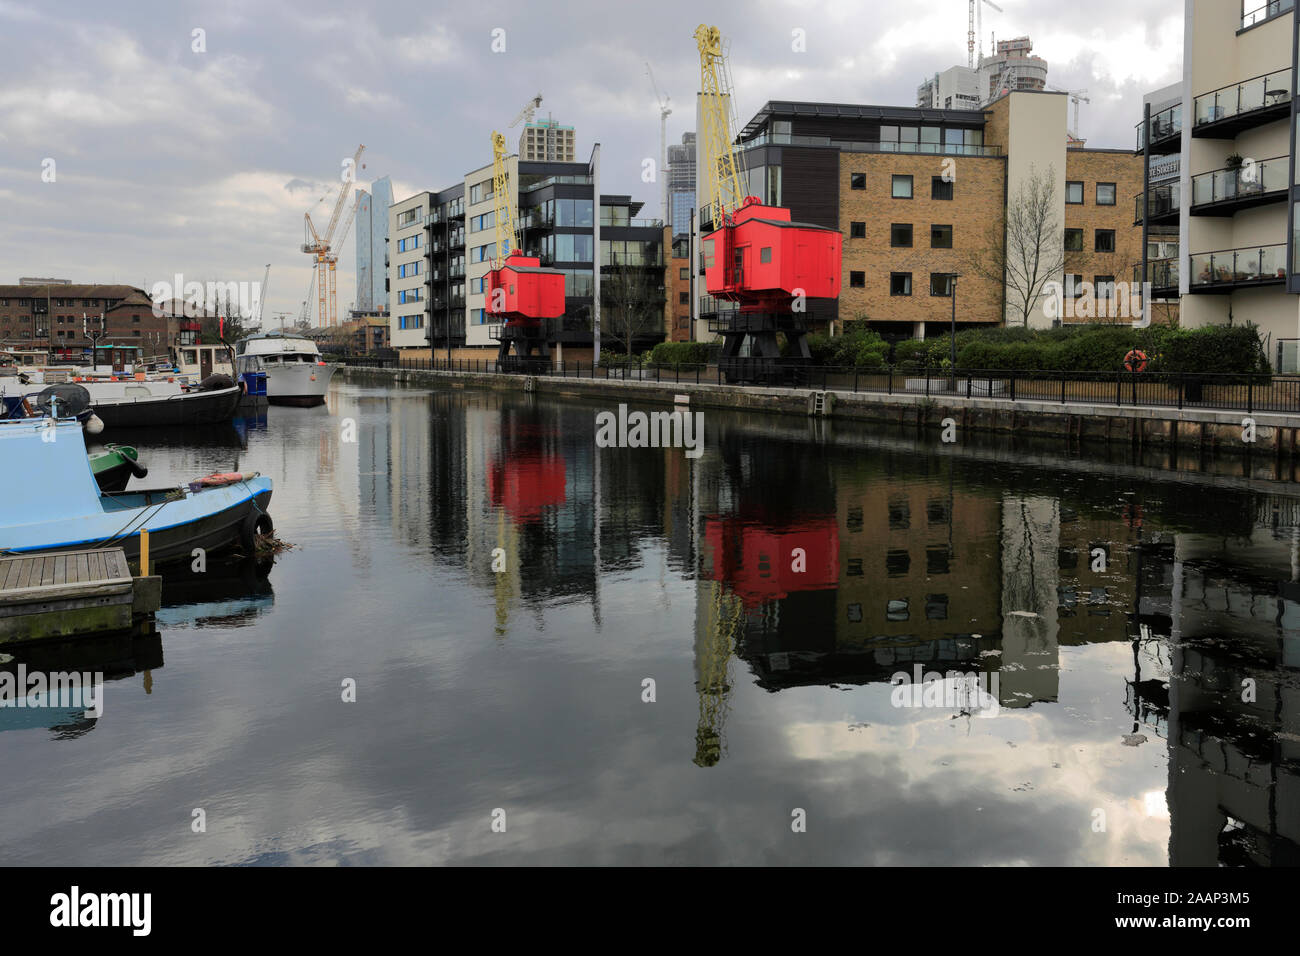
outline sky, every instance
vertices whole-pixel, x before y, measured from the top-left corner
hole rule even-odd
[[[539,114],[576,128],[578,159],[602,144],[602,193],[627,193],[646,203],[642,216],[659,217],[662,186],[642,181],[643,160],[659,156],[660,114],[646,65],[669,100],[668,143],[692,129],[700,66],[692,33],[700,22],[717,25],[728,40],[738,116],[742,125],[769,99],[912,106],[923,78],[967,61],[967,0],[928,0],[924,3],[829,0],[717,2],[443,2],[304,3],[228,0],[219,2],[0,2],[0,284],[32,275],[150,287],[160,281],[260,282],[270,263],[264,315],[299,314],[311,280],[310,258],[301,251],[305,212],[323,229],[338,194],[343,161],[365,144],[358,186],[388,174],[398,201],[421,189],[442,189],[491,161],[490,134],[498,128],[516,145],[519,131],[506,128],[533,95],[544,96]],[[1083,16],[1078,0],[999,0],[1003,13],[984,6],[983,41],[1028,34],[1049,65],[1049,85],[1088,92],[1091,102],[1081,106],[1080,131],[1091,146],[1131,148],[1144,94],[1181,77],[1182,0],[1090,0]],[[355,255],[351,236],[342,249],[337,276],[340,314],[355,301]]]

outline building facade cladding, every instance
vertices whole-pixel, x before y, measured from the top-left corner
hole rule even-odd
[[[1300,342],[1300,279],[1293,230],[1300,225],[1293,144],[1295,135],[1293,71],[1295,67],[1295,11],[1293,3],[1246,3],[1246,14],[1240,4],[1186,0],[1180,175],[1180,263],[1181,323],[1192,328],[1208,325],[1254,323],[1268,344],[1268,358],[1288,371],[1296,371],[1296,347]],[[1229,169],[1232,156],[1254,161],[1255,181]]]
[[[376,307],[373,292],[374,263],[373,252],[373,198],[367,190],[358,189],[356,193],[355,232],[356,277],[355,310],[370,312]],[[386,207],[383,214],[386,220],[387,214]]]
[[[1067,237],[1065,254],[1066,294],[1080,282],[1089,283],[1094,296],[1104,293],[1109,280],[1129,288],[1142,260],[1142,227],[1135,223],[1135,210],[1130,209],[1143,187],[1142,158],[1127,150],[1072,149],[1066,151],[1067,198],[1064,221]],[[1073,318],[1066,316],[1064,322],[1087,322],[1091,317]],[[1128,300],[1116,303],[1118,312],[1129,308]]]
[[[372,183],[370,192],[371,212],[371,238],[370,243],[371,279],[370,300],[373,309],[382,310],[386,305],[386,272],[382,265],[387,249],[388,225],[388,210],[393,201],[391,182],[389,177],[382,177]]]
[[[424,191],[391,206],[389,212],[388,292],[391,334],[390,340],[396,348],[426,347],[430,320],[430,288],[426,283],[428,275],[426,254],[430,232],[427,222],[434,204],[434,194]]]
[[[683,133],[682,143],[668,146],[668,164],[669,222],[674,236],[683,235],[689,233],[691,212],[696,208],[696,134],[692,132]]]

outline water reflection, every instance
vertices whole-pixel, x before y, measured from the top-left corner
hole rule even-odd
[[[938,446],[913,433],[708,412],[705,455],[688,460],[680,450],[595,448],[595,406],[511,394],[369,388],[338,382],[323,409],[275,409],[231,446],[182,443],[155,451],[150,476],[186,478],[218,469],[230,452],[277,482],[271,510],[281,535],[296,545],[267,576],[169,579],[160,616],[172,695],[125,699],[115,712],[133,728],[155,728],[161,759],[148,764],[124,742],[85,756],[122,769],[113,812],[125,822],[120,840],[74,842],[58,825],[89,811],[52,804],[47,838],[94,862],[741,862],[1272,865],[1295,862],[1300,835],[1296,704],[1300,703],[1300,488],[1222,468],[1174,476],[1122,455],[1096,463],[1042,443]],[[915,669],[986,676],[1000,710],[987,721],[960,707],[894,707],[892,680]],[[201,843],[169,836],[138,852],[131,828],[190,805],[204,787],[222,794],[241,823]],[[506,804],[512,836],[493,840],[484,814]],[[790,844],[789,808],[807,806],[815,826]],[[0,804],[32,811],[28,795],[0,779]],[[339,704],[339,679],[357,677],[360,703]],[[25,852],[0,836],[0,852]]]

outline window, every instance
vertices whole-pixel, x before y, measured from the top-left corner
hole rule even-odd
[[[850,238],[865,238],[865,222],[859,222],[855,221],[850,223]]]
[[[417,261],[412,263],[400,264],[398,268],[398,274],[399,278],[418,275],[420,272],[420,262]]]
[[[947,595],[939,594],[931,594],[927,595],[925,611],[927,620],[947,620],[948,616],[948,606],[949,600]]]
[[[858,190],[864,190],[866,187],[866,180],[865,173],[851,173],[851,189]]]
[[[910,502],[905,498],[899,498],[889,501],[888,506],[888,521],[890,530],[910,530]]]
[[[679,280],[689,280],[690,274],[689,267],[683,267],[679,269]]]
[[[1066,183],[1066,204],[1083,204],[1084,200],[1083,188],[1084,184],[1080,181],[1071,181]]]
[[[1095,235],[1095,252],[1102,253],[1113,253],[1115,250],[1115,230],[1096,230]]]
[[[850,271],[850,286],[854,288],[860,288],[865,287],[865,273],[861,271]]]
[[[901,549],[892,549],[887,551],[886,558],[886,569],[888,577],[902,577],[908,574],[910,567],[910,555],[908,551]]]
[[[887,601],[886,610],[886,619],[892,622],[906,622],[909,618],[909,603],[907,599],[892,599]]]
[[[714,264],[714,239],[705,239],[702,243],[703,251],[702,256],[705,269],[713,268]]]
[[[898,247],[910,248],[913,244],[913,226],[910,224],[893,224],[891,227],[891,247],[900,248]]]
[[[399,213],[397,217],[397,225],[399,228],[414,223],[420,210],[416,209],[411,209]]]
[[[473,324],[482,325],[487,324],[487,315],[485,309],[481,308],[471,310],[471,321]]]
[[[847,576],[854,577],[859,577],[863,576],[863,562],[861,558],[848,558]]]
[[[1064,249],[1068,252],[1083,252],[1084,232],[1083,228],[1067,228],[1064,232]]]
[[[142,320],[139,314],[132,314],[132,323],[138,323]]]
[[[403,330],[418,329],[423,327],[424,323],[423,316],[419,315],[409,315],[399,317],[399,329]]]
[[[848,531],[852,533],[861,533],[864,528],[864,512],[862,507],[855,507],[848,510],[846,518],[846,526]]]
[[[1078,298],[1082,296],[1084,280],[1082,274],[1066,274],[1065,279],[1065,294],[1073,298]]]
[[[953,246],[953,227],[950,225],[931,225],[931,248],[942,249],[951,249]]]
[[[398,251],[402,252],[414,250],[420,248],[420,236],[416,235],[398,241]]]
[[[421,301],[422,297],[422,289],[415,289],[398,291],[398,303],[402,304]]]
[[[492,243],[473,248],[471,254],[470,262],[478,262],[489,261],[496,256],[496,243]]]
[[[927,546],[926,552],[927,566],[927,574],[931,576],[950,573],[950,553],[947,545]]]
[[[909,199],[913,198],[913,177],[910,175],[892,175],[892,197],[898,199]]]
[[[948,523],[950,514],[948,502],[942,499],[930,499],[927,503],[926,509],[928,525],[943,525]]]
[[[930,282],[930,292],[931,296],[942,297],[951,297],[953,293],[953,275],[948,273],[931,273]]]
[[[689,305],[690,295],[689,297],[689,292],[679,292],[679,305]]]
[[[890,292],[891,296],[910,296],[912,293],[912,273],[891,273],[890,280]]]
[[[945,181],[944,177],[940,176],[932,177],[932,200],[952,200],[954,196],[954,183],[951,181]]]
[[[762,247],[760,253],[760,263],[768,264],[772,262],[772,247]]]
[[[1116,183],[1099,183],[1096,184],[1096,205],[1111,206],[1116,204]]]
[[[1108,300],[1114,297],[1115,293],[1114,275],[1097,275],[1095,278],[1095,297],[1099,300]]]

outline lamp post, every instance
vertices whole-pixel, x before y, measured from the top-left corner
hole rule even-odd
[[[950,347],[950,367],[952,386],[955,393],[956,385],[957,353],[955,339],[956,329],[955,319],[956,315],[956,295],[958,274],[952,274],[950,278],[951,308]]]

